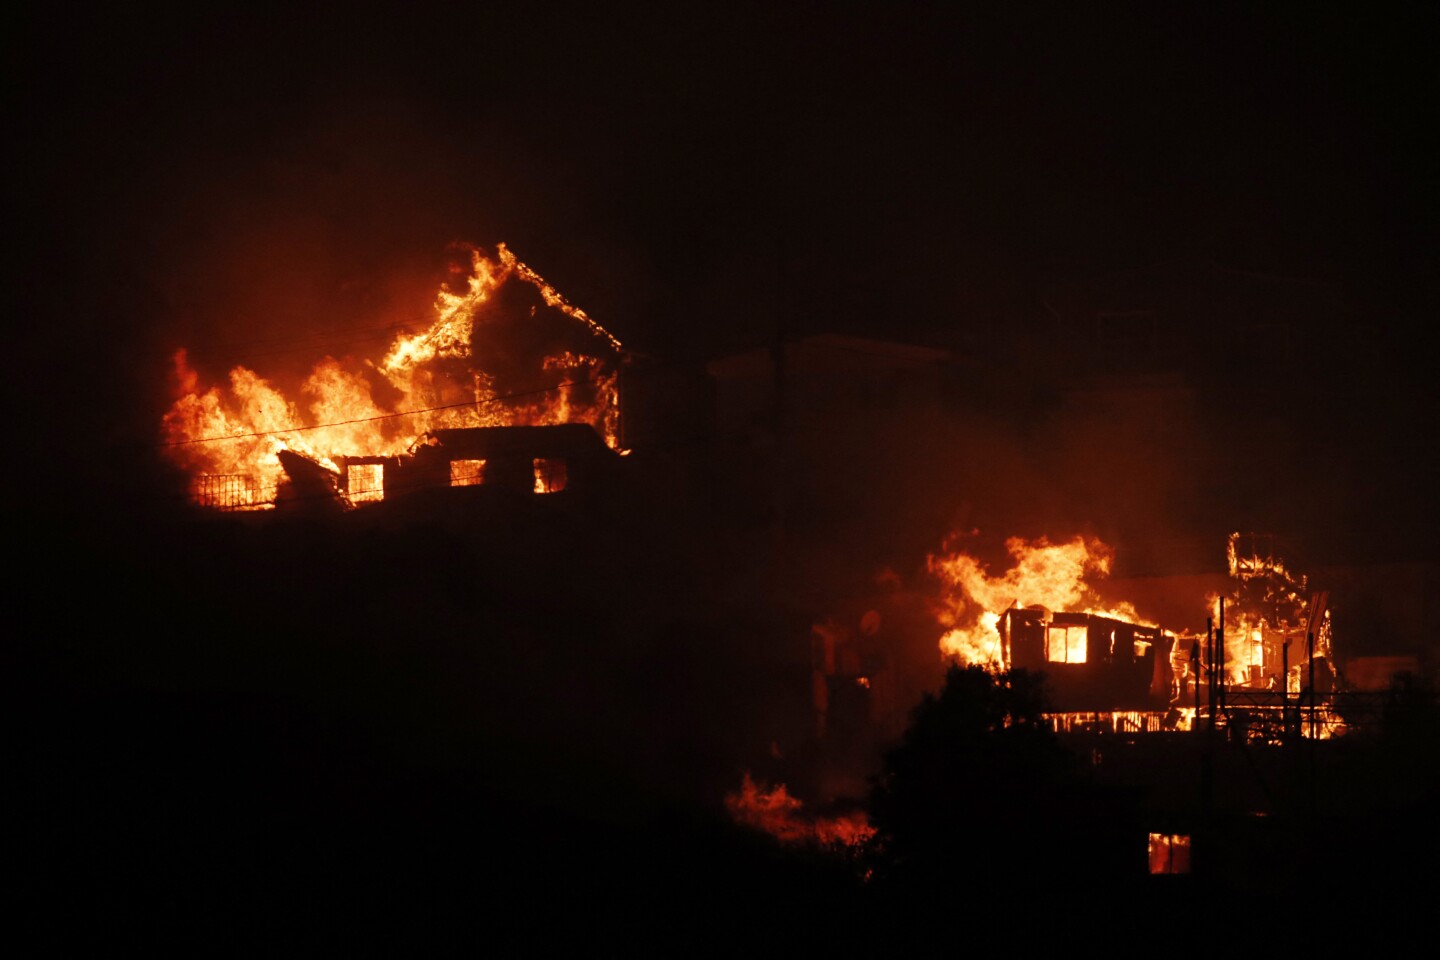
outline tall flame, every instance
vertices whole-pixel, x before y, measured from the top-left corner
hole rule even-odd
[[[272,505],[283,471],[277,454],[289,449],[332,469],[339,456],[393,456],[403,453],[426,431],[445,428],[582,422],[592,425],[612,448],[619,449],[617,372],[620,342],[501,244],[493,259],[477,248],[469,248],[469,273],[455,289],[443,284],[434,301],[432,318],[424,330],[397,335],[379,362],[321,358],[299,390],[307,402],[300,405],[252,370],[238,365],[231,371],[228,391],[216,385],[202,391],[185,349],[174,355],[179,396],[162,421],[171,456],[192,474],[194,499],[206,503],[206,491],[221,479],[230,483],[229,505],[261,507]],[[539,386],[502,393],[484,358],[473,355],[477,326],[488,321],[482,311],[511,282],[532,286],[539,304],[528,311],[532,322],[538,308],[555,310],[582,333],[583,349],[576,349],[573,336],[565,347],[532,359],[528,373]],[[382,403],[375,395],[377,386],[390,399]]]
[[[1325,659],[1331,654],[1331,630],[1328,610],[1322,612],[1318,623],[1307,622],[1308,577],[1294,573],[1268,547],[1270,538],[1231,533],[1227,546],[1228,569],[1233,585],[1224,610],[1224,648],[1227,683],[1255,686],[1277,676],[1279,683],[1298,683],[1298,678],[1280,676],[1286,662],[1298,664],[1312,654]],[[1220,595],[1212,594],[1206,597],[1207,611],[1218,618]]]
[[[1033,541],[1011,537],[1005,544],[1014,566],[1000,575],[992,575],[978,559],[948,544],[946,550],[928,557],[928,569],[941,580],[942,590],[936,617],[945,631],[940,640],[941,652],[966,664],[980,665],[992,669],[1005,669],[997,624],[1006,608],[1043,606],[1049,610],[1092,613],[1140,622],[1132,605],[1105,606],[1094,596],[1085,578],[1108,576],[1113,552],[1100,540],[1077,537],[1065,543],[1052,543],[1043,537]]]

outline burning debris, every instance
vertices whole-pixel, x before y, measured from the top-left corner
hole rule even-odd
[[[1273,550],[1273,537],[1232,534],[1227,544],[1228,568],[1235,587],[1226,603],[1224,627],[1224,668],[1229,686],[1299,693],[1307,684],[1305,673],[1311,666],[1318,667],[1327,686],[1334,678],[1331,662],[1331,625],[1327,591],[1309,592],[1306,576],[1295,577]]]
[[[1226,545],[1231,586],[1226,595],[1207,597],[1210,615],[1205,633],[1176,643],[1171,659],[1179,691],[1178,701],[1192,703],[1191,715],[1213,727],[1223,727],[1241,739],[1278,743],[1301,737],[1329,738],[1374,720],[1373,707],[1359,692],[1343,691],[1333,664],[1331,623],[1328,591],[1309,591],[1306,577],[1291,574],[1273,548],[1273,536],[1231,534]]]
[[[347,506],[384,498],[384,469],[443,437],[453,447],[464,429],[587,424],[611,450],[619,450],[618,369],[621,343],[500,244],[494,259],[470,247],[468,274],[456,289],[443,285],[433,305],[433,318],[423,330],[398,335],[380,360],[322,358],[299,388],[306,401],[303,407],[251,369],[239,365],[231,371],[229,389],[202,386],[183,349],[175,357],[180,396],[162,421],[170,456],[191,475],[191,498],[200,505],[225,509],[269,509],[289,499],[338,499]],[[526,466],[529,485],[538,492],[559,491],[567,483],[564,465],[537,453]],[[437,483],[460,486],[485,484],[507,467],[474,456]],[[411,479],[428,471],[429,463],[418,457]]]

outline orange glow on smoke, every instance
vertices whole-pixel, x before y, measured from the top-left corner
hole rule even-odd
[[[780,784],[771,789],[756,784],[748,772],[744,775],[741,790],[726,796],[725,801],[727,809],[736,822],[771,835],[784,844],[810,844],[852,846],[867,842],[875,832],[863,813],[834,817],[814,817],[805,812],[801,801],[791,796],[784,785]]]
[[[494,258],[470,247],[468,276],[454,289],[444,284],[435,298],[430,321],[422,330],[398,335],[380,360],[320,358],[299,389],[299,399],[289,396],[244,365],[231,369],[228,386],[202,387],[184,349],[174,355],[179,396],[162,420],[171,457],[192,476],[192,496],[197,502],[259,508],[271,506],[284,472],[277,455],[287,449],[335,470],[335,457],[383,457],[403,454],[427,431],[446,428],[590,423],[612,448],[619,449],[617,375],[620,342],[573,305],[501,243]],[[474,334],[491,319],[497,293],[513,283],[533,287],[530,319],[539,311],[557,311],[588,347],[582,353],[571,347],[526,361],[537,388],[501,393],[484,357],[475,355]],[[381,470],[362,470],[358,488],[352,478],[351,501],[380,498]],[[546,478],[542,484],[550,490],[563,488],[563,478]],[[478,481],[464,476],[452,479],[457,486]]]
[[[1099,540],[1078,537],[1065,543],[1051,543],[1045,537],[1032,541],[1012,537],[1005,544],[1014,564],[1005,572],[993,575],[978,559],[948,545],[946,550],[928,557],[928,568],[941,582],[942,590],[936,617],[945,631],[939,642],[943,653],[964,663],[1003,669],[1000,637],[997,626],[1003,612],[1011,607],[1043,607],[1052,611],[1092,613],[1141,624],[1131,604],[1104,605],[1093,593],[1086,579],[1104,577],[1109,571],[1113,552]],[[1071,636],[1058,638],[1058,646],[1049,646],[1049,659],[1067,662],[1084,662],[1086,654],[1086,637],[1072,628]]]

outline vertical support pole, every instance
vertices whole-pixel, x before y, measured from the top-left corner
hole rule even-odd
[[[1192,640],[1191,655],[1191,670],[1194,689],[1195,718],[1194,725],[1196,730],[1200,730],[1200,707],[1202,672],[1201,650],[1198,638]]]
[[[1208,726],[1212,731],[1215,727],[1216,697],[1215,688],[1214,622],[1213,617],[1207,617],[1207,630],[1205,668],[1206,693],[1208,712]]]
[[[1225,671],[1226,649],[1225,622],[1225,599],[1222,595],[1219,599],[1219,612],[1216,644],[1219,667],[1217,691],[1222,710],[1225,702],[1225,681],[1226,675]]]
[[[1316,701],[1314,657],[1314,631],[1308,631],[1307,636],[1308,679],[1310,690],[1309,702],[1310,724],[1310,733],[1312,741],[1317,738]]]
[[[1213,796],[1213,760],[1216,715],[1215,684],[1214,633],[1213,618],[1207,616],[1206,652],[1205,669],[1204,674],[1207,686],[1208,721],[1206,725],[1205,743],[1201,752],[1200,793],[1202,815],[1208,828]],[[1197,709],[1199,700],[1199,685],[1197,676]]]
[[[1314,661],[1314,631],[1307,631],[1308,672],[1310,691],[1310,720],[1311,734],[1308,749],[1310,790],[1309,794],[1312,823],[1316,815],[1317,809],[1316,752],[1318,744],[1316,721],[1316,699]]]
[[[1281,687],[1282,695],[1282,707],[1288,695],[1288,648],[1290,644],[1289,636],[1282,638],[1282,683]]]
[[[1281,719],[1282,741],[1289,740],[1290,736],[1288,701],[1288,649],[1291,642],[1288,634],[1282,637],[1281,645],[1282,651],[1282,674],[1280,687],[1281,697]]]

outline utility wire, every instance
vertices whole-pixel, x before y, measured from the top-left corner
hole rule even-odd
[[[158,445],[162,447],[173,447],[231,440],[248,439],[387,420],[446,410],[487,405],[513,399],[548,394],[567,387],[587,385],[593,381],[567,381],[548,387],[497,395],[483,400],[465,401],[449,404],[315,425],[304,425],[274,430],[166,442]],[[650,362],[625,374],[629,378],[656,373],[664,369],[688,365],[702,358],[675,358]],[[895,360],[895,354],[833,344],[802,341],[792,342],[798,346],[837,350]]]
[[[280,429],[240,434],[165,442],[158,445],[162,447],[173,447],[197,444],[273,436],[354,424],[374,422],[451,409],[481,406],[521,397],[543,395],[571,386],[581,386],[594,382],[588,381],[567,381],[548,387],[493,396],[487,399],[462,402],[330,423],[298,426]]]

